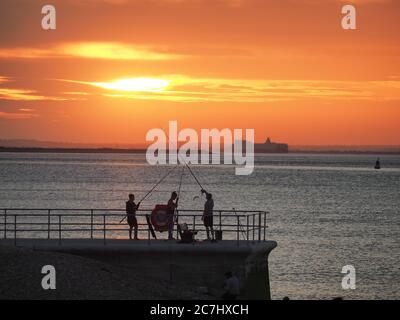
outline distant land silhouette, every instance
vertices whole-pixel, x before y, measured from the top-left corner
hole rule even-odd
[[[84,153],[145,153],[147,145],[143,144],[88,144],[41,141],[33,140],[11,139],[9,140],[0,140],[0,152],[34,152]],[[359,146],[355,145],[332,145],[328,146],[320,145],[291,145],[290,149],[286,143],[275,143],[267,140],[265,143],[255,143],[255,153],[333,153],[377,154],[400,154],[400,146],[390,145],[363,145]]]
[[[146,144],[128,144],[108,143],[100,144],[90,143],[72,143],[68,142],[46,141],[35,140],[23,139],[0,139],[0,147],[17,148],[39,148],[54,149],[58,148],[65,149],[94,149],[98,148],[115,149],[146,149]]]

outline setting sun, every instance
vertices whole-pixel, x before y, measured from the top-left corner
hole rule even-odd
[[[106,89],[119,91],[134,92],[163,92],[167,88],[170,83],[169,80],[150,78],[132,78],[128,79],[120,79],[110,82],[96,82],[92,83],[92,85]]]

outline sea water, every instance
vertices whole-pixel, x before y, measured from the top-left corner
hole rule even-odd
[[[295,299],[329,299],[339,296],[349,299],[400,299],[400,155],[380,155],[382,170],[374,170],[376,155],[364,155],[285,154],[281,155],[257,155],[254,173],[248,176],[236,176],[234,166],[224,165],[201,165],[191,167],[205,189],[213,193],[216,209],[265,210],[269,212],[267,220],[267,239],[278,241],[278,246],[269,257],[271,290],[273,299],[280,299],[285,296]],[[147,165],[144,154],[22,153],[0,153],[0,208],[110,208],[124,210],[128,193],[135,193],[137,201],[171,168],[166,166],[155,167]],[[180,208],[202,209],[204,200],[198,186],[186,169],[183,177],[180,204]],[[178,167],[143,203],[142,207],[151,208],[158,203],[166,203],[172,190],[178,190],[181,171]],[[356,270],[356,290],[343,290],[341,269],[344,265],[353,265]]]

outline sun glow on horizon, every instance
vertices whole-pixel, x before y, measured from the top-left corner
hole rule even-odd
[[[169,85],[171,81],[165,79],[149,78],[130,78],[126,79],[118,79],[111,82],[95,82],[91,83],[92,85],[106,89],[119,91],[132,92],[164,92]]]
[[[187,75],[174,75],[165,75],[144,77],[118,78],[106,81],[96,82],[62,79],[54,79],[60,81],[87,85],[115,92],[109,93],[103,92],[99,94],[107,97],[146,100],[156,100],[182,102],[268,102],[302,100],[318,100],[329,99],[330,102],[342,100],[365,101],[400,101],[399,81],[343,81],[321,80],[262,80],[215,78],[193,78]],[[91,95],[83,89],[74,88],[72,94]],[[65,92],[71,94],[70,90]]]

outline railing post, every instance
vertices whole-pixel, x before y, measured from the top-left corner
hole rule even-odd
[[[258,240],[260,243],[261,239],[261,212],[258,213],[259,217],[258,232]]]
[[[148,233],[148,244],[150,244],[150,229],[148,225],[147,229]]]
[[[93,239],[93,209],[91,209],[91,239]]]
[[[249,240],[249,215],[247,215],[246,218],[247,222],[246,220],[247,223],[246,230],[246,239]]]
[[[179,236],[178,226],[179,222],[179,211],[180,210],[176,209],[176,214],[177,212],[176,219],[176,226],[177,224],[176,233],[176,237],[178,240]]]
[[[253,242],[255,239],[255,214],[252,215],[253,221],[253,229],[252,227],[253,231],[252,229],[253,237],[252,235],[253,240],[252,238]]]
[[[240,224],[239,226],[240,221],[239,220],[239,216],[237,216],[237,244],[239,247],[240,239],[240,233],[239,228]]]
[[[219,214],[219,226],[220,224],[219,229],[222,230],[222,212],[220,209]]]
[[[50,225],[51,221],[49,220],[51,220],[50,213],[50,209],[48,209],[48,224],[47,222],[48,226],[48,234],[47,238],[50,239]]]
[[[103,214],[103,243],[106,244],[106,216],[107,215]]]
[[[4,239],[7,239],[7,209],[5,209],[4,212],[5,213],[4,218]]]
[[[196,228],[196,224],[195,217],[197,216],[193,215],[193,230],[194,232]]]
[[[61,221],[61,216],[59,213],[58,218],[58,225],[59,241],[59,245],[61,245],[62,232]]]
[[[264,233],[264,239],[262,240],[266,241],[266,217],[267,213],[265,211],[264,213],[264,231],[263,229]]]
[[[14,244],[16,247],[17,241],[17,216],[15,213],[14,218]]]

